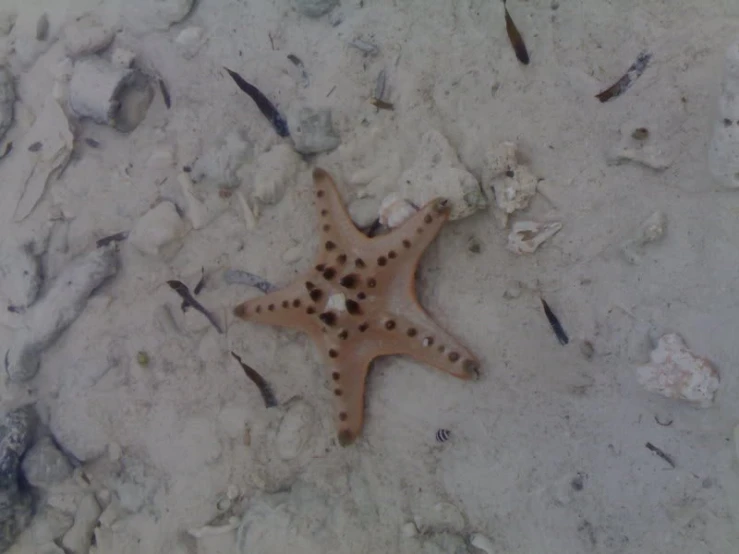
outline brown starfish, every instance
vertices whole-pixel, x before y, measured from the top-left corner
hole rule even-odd
[[[365,382],[372,359],[384,355],[406,355],[462,379],[477,378],[479,363],[468,350],[436,324],[418,303],[415,291],[415,274],[420,258],[448,218],[450,210],[446,200],[438,198],[431,201],[399,227],[386,235],[368,238],[357,229],[344,207],[332,178],[324,169],[316,168],[313,173],[317,206],[320,218],[320,250],[315,267],[285,288],[238,305],[233,314],[245,320],[298,329],[308,334],[325,356],[330,367],[337,407],[338,440],[343,447],[351,444],[361,432],[363,421]]]

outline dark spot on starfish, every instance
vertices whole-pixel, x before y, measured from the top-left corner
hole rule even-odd
[[[323,272],[323,277],[327,280],[331,280],[336,275],[336,271],[334,268],[328,267],[330,268],[326,268]]]
[[[268,310],[270,311],[274,311],[275,308],[274,304],[269,304],[268,306]]]
[[[246,315],[247,310],[244,304],[241,304],[235,307],[233,312],[236,317],[244,318]]]
[[[368,328],[369,327],[368,323],[364,322],[358,328],[360,332],[365,332]]]
[[[431,223],[433,219],[431,215],[429,214],[427,214],[424,218],[424,222],[428,224],[430,224]]]
[[[449,352],[448,359],[452,362],[456,362],[460,357],[460,355],[456,352],[451,352],[450,354]]]
[[[407,335],[410,337],[415,337],[417,333],[416,329],[414,328],[409,328],[407,331]]]
[[[324,232],[326,232],[330,231],[331,227],[329,224],[324,224],[322,228]]]
[[[396,252],[391,250],[388,254],[388,258],[393,259],[395,259],[397,255]]]
[[[344,287],[351,289],[355,287],[358,281],[358,276],[355,274],[348,274],[340,279],[339,284]]]
[[[340,379],[340,374],[337,372],[333,372],[332,375],[332,379],[335,381],[339,381]]]
[[[343,447],[349,446],[353,443],[355,438],[353,433],[349,430],[345,429],[338,432],[338,438],[339,444]]]
[[[348,339],[349,334],[347,330],[345,329],[344,329],[338,334],[338,338],[342,340],[344,340]]]
[[[305,286],[308,291],[312,291],[315,287],[315,285],[311,282],[309,281],[305,283]]]
[[[355,301],[350,299],[347,299],[345,303],[348,313],[352,315],[357,315],[361,313],[361,309],[359,304]]]
[[[314,314],[316,310],[311,306],[310,306],[306,308],[306,312],[309,316],[310,315]]]
[[[357,297],[359,300],[363,300],[366,299],[366,295],[365,293],[360,291],[360,292],[357,293]]]
[[[342,421],[346,421],[348,417],[348,414],[345,412],[341,412],[340,411],[339,418]]]
[[[322,272],[325,268],[326,267],[325,264],[319,264],[315,266],[315,269],[320,272]]]
[[[443,345],[439,345],[437,349],[439,353],[444,353],[445,351],[445,347]]]
[[[281,304],[283,308],[288,308],[289,306],[289,302],[287,300],[283,300]]]
[[[385,322],[385,328],[388,330],[393,330],[396,326],[396,324],[394,320],[389,320]]]
[[[324,217],[328,215],[328,210],[324,209],[322,209],[320,213],[322,217],[323,216]]]
[[[402,241],[402,245],[406,248],[410,248],[411,247],[411,243],[409,240],[405,239]]]
[[[434,338],[429,336],[424,339],[423,344],[425,346],[432,346],[434,343]]]
[[[256,306],[255,311],[257,313],[261,313],[261,306],[257,305],[259,306]]]
[[[325,194],[323,190],[318,190],[316,193],[317,197],[322,198],[324,195]]]
[[[369,278],[367,281],[367,286],[370,288],[375,288],[377,283],[375,282],[377,281],[373,278]]]
[[[332,312],[324,312],[319,315],[319,319],[327,325],[329,326],[333,326],[336,322],[336,315]]]
[[[326,250],[333,250],[336,246],[336,244],[334,242],[330,241],[326,241],[324,247],[325,245]]]
[[[337,256],[336,260],[338,264],[343,265],[345,264],[347,260],[347,256],[345,254],[341,254]]]
[[[384,256],[380,256],[377,260],[377,264],[380,266],[384,266],[387,264],[387,260]]]
[[[421,234],[423,233],[423,229],[420,227],[416,229],[417,234]]]
[[[319,289],[315,289],[314,287],[314,289],[310,291],[309,295],[312,301],[316,302],[321,299],[323,292]]]
[[[337,396],[341,396],[342,394],[342,390],[337,388],[337,389],[334,390],[334,394]]]
[[[336,350],[332,349],[331,348],[328,352],[328,354],[330,358],[334,358],[338,357],[338,353]]]
[[[298,299],[294,299],[292,305],[296,308],[300,306],[301,305],[301,301]]]

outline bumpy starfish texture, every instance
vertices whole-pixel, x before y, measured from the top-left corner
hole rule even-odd
[[[479,363],[467,349],[436,324],[416,300],[415,275],[420,258],[448,219],[450,210],[446,200],[438,198],[430,202],[398,228],[387,234],[369,239],[357,229],[344,207],[332,178],[324,169],[316,168],[313,173],[320,228],[320,249],[314,268],[285,288],[238,305],[234,310],[235,316],[254,322],[298,329],[308,334],[326,358],[337,406],[338,441],[343,447],[351,444],[362,431],[366,375],[374,358],[387,355],[406,355],[462,379],[475,379],[478,375]]]

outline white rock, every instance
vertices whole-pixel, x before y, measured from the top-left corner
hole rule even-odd
[[[64,536],[62,540],[62,544],[64,548],[74,554],[88,554],[96,522],[101,513],[100,508],[93,494],[84,496],[78,507],[75,517],[75,521],[72,527]]]
[[[378,199],[366,197],[367,198],[358,198],[351,202],[348,207],[348,211],[351,218],[356,226],[361,229],[364,229],[372,225],[376,219],[381,204]]]
[[[282,199],[288,186],[293,182],[297,173],[301,160],[297,153],[287,144],[278,144],[263,154],[259,156],[255,163],[256,167],[253,178],[252,193],[253,198],[262,204],[276,204]]]
[[[644,248],[647,244],[660,240],[664,234],[667,222],[666,215],[660,211],[655,211],[644,221],[633,236],[620,244],[621,251],[626,260],[630,263],[635,264],[640,261],[644,253]]]
[[[65,27],[63,34],[63,42],[67,55],[73,58],[95,54],[107,48],[112,42],[115,34],[113,29],[103,25],[95,16],[84,16],[79,20]]]
[[[414,537],[418,535],[418,529],[414,522],[406,522],[401,528],[401,533],[404,537],[409,538]]]
[[[116,47],[113,51],[111,55],[111,60],[112,64],[120,68],[128,69],[132,67],[136,58],[136,54],[133,52],[124,48]]]
[[[49,506],[44,506],[34,518],[28,531],[34,543],[39,544],[47,543],[55,540],[65,534],[72,526],[74,522],[74,516],[70,513],[66,513]]]
[[[31,447],[24,457],[21,466],[25,477],[32,486],[46,490],[62,482],[72,475],[72,465],[66,457],[49,438],[44,437]]]
[[[671,157],[662,151],[651,135],[646,138],[640,137],[633,132],[642,126],[638,123],[630,121],[621,126],[619,142],[607,152],[607,164],[616,165],[626,162],[633,162],[660,171],[669,167],[672,162]]]
[[[339,0],[294,0],[297,11],[303,15],[310,17],[320,17],[338,5]]]
[[[649,364],[637,368],[637,377],[640,384],[648,391],[657,393],[668,398],[681,399],[691,402],[701,407],[708,407],[713,403],[714,397],[719,385],[719,374],[707,359],[696,356],[688,350],[683,340],[679,335],[673,333],[662,336],[650,356],[651,360]]]
[[[139,251],[153,257],[170,257],[180,248],[179,239],[184,236],[187,230],[186,225],[180,217],[174,204],[168,201],[163,201],[143,215],[135,225],[127,240]]]
[[[241,183],[237,173],[240,167],[251,158],[253,147],[244,129],[233,130],[218,138],[210,149],[193,164],[191,175],[194,181],[206,180],[218,187],[236,187]]]
[[[409,200],[420,207],[437,197],[447,198],[451,205],[450,220],[462,219],[486,207],[488,202],[483,193],[476,178],[462,166],[455,151],[444,136],[437,131],[433,130],[424,134],[421,138],[417,155],[413,165],[400,176],[398,187],[400,196]]]
[[[288,126],[290,130],[290,135],[293,140],[295,150],[303,154],[314,154],[329,151],[338,147],[341,139],[333,128],[331,108],[315,108],[300,104],[291,107],[288,113]]]
[[[293,264],[302,259],[303,255],[303,249],[300,245],[296,245],[286,250],[282,255],[282,261],[288,264]]]
[[[113,124],[118,116],[122,101],[121,96],[126,86],[132,81],[134,74],[130,69],[117,67],[99,57],[90,57],[79,61],[75,64],[73,73],[70,83],[69,100],[71,109],[81,118],[87,117],[100,124]]]
[[[508,237],[507,249],[512,252],[519,255],[534,253],[541,244],[553,236],[563,228],[561,222],[553,222],[545,223],[530,221],[518,221],[513,224],[511,232]]]
[[[0,141],[12,125],[14,118],[14,106],[16,97],[14,85],[12,76],[10,72],[6,67],[0,66]]]
[[[491,540],[479,533],[474,533],[470,538],[470,543],[472,546],[481,550],[486,554],[495,554],[495,550]]]
[[[378,213],[378,217],[381,224],[390,229],[396,228],[409,218],[415,214],[418,210],[410,201],[400,197],[396,194],[390,194],[382,200]]]
[[[288,408],[279,425],[279,429],[275,438],[276,451],[282,460],[290,460],[296,458],[299,454],[312,435],[315,416],[313,408],[303,401],[296,401],[293,405]]]
[[[723,79],[713,126],[713,132],[708,148],[708,166],[711,174],[718,184],[727,188],[739,188],[739,40],[730,45],[725,54]]]
[[[199,27],[189,27],[182,30],[178,35],[175,41],[185,59],[191,59],[195,57],[205,42],[203,29]]]
[[[525,209],[536,192],[537,188],[537,179],[527,166],[519,164],[517,157],[517,148],[515,144],[510,142],[504,142],[487,153],[484,164],[482,183],[484,192],[490,197],[494,197],[495,204],[506,214],[510,214],[517,210]]]

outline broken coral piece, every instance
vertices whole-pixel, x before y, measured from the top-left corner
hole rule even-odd
[[[682,338],[674,332],[661,337],[650,355],[650,363],[636,369],[638,382],[648,391],[656,393],[669,398],[685,400],[701,407],[708,407],[713,403],[714,397],[719,385],[719,376],[717,371],[707,359],[695,355],[689,351]]]
[[[537,178],[531,171],[528,166],[518,163],[517,146],[511,142],[504,142],[488,152],[484,162],[482,183],[485,194],[492,197],[500,210],[506,215],[527,208],[537,189]]]
[[[539,247],[542,244],[561,230],[563,225],[559,222],[550,222],[546,223],[531,221],[517,221],[513,226],[508,238],[507,249],[515,254],[521,255],[534,253]]]
[[[378,216],[380,224],[390,229],[396,228],[418,211],[417,207],[407,199],[401,198],[396,194],[391,194],[384,198],[380,205]]]
[[[235,308],[234,315],[247,321],[293,328],[307,333],[325,357],[334,391],[339,444],[346,446],[355,441],[363,427],[365,382],[373,358],[388,355],[406,355],[461,379],[472,379],[478,376],[479,362],[462,344],[443,330],[420,306],[415,294],[414,279],[420,258],[449,218],[450,208],[443,199],[432,200],[402,225],[388,234],[371,239],[362,234],[349,217],[331,177],[324,169],[316,168],[313,173],[319,221],[320,251],[313,267],[290,285],[275,292],[244,302]],[[346,296],[345,311],[330,308],[329,301],[339,295]]]
[[[666,215],[660,211],[655,211],[643,222],[632,237],[622,242],[620,246],[621,251],[625,259],[632,264],[637,264],[641,259],[644,253],[644,247],[648,244],[660,240],[665,232],[667,221]]]

